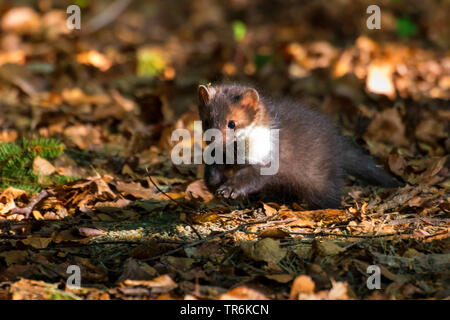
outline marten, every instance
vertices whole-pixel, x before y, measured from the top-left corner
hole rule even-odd
[[[230,199],[243,198],[254,196],[270,196],[274,199],[287,199],[293,201],[305,200],[309,208],[340,208],[343,187],[346,176],[351,175],[372,184],[387,188],[399,187],[401,183],[379,168],[371,157],[349,137],[343,136],[328,116],[289,98],[276,100],[262,96],[256,89],[248,86],[233,84],[198,86],[199,112],[203,130],[214,128],[225,134],[231,129],[236,134],[223,138],[223,144],[234,143],[243,139],[256,146],[252,162],[238,165],[220,164],[215,163],[205,165],[204,177],[205,183],[209,190],[219,196]],[[278,172],[270,176],[261,174],[261,169],[267,165],[268,150],[273,142],[267,132],[273,129],[278,129]],[[233,174],[227,179],[226,172],[229,167],[233,167]]]

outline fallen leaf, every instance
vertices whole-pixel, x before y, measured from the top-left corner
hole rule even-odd
[[[211,201],[214,197],[214,196],[207,188],[203,179],[201,179],[193,182],[188,185],[185,192],[185,199],[189,201],[191,201],[195,199],[200,199],[205,202],[207,202]]]
[[[12,284],[11,283],[10,291],[12,295],[12,300],[80,300],[81,298],[69,292],[58,289],[58,284],[50,284],[43,281],[39,281],[24,279],[22,279]]]
[[[112,60],[108,58],[103,54],[95,50],[89,50],[91,51],[82,52],[78,54],[77,54],[76,58],[79,63],[84,64],[91,65],[99,69],[104,72],[108,70],[112,65]]]
[[[3,30],[23,34],[29,34],[39,32],[41,24],[40,18],[36,11],[29,7],[14,7],[4,14],[1,22],[1,26]]]
[[[332,278],[331,280],[332,284],[332,288],[329,290],[328,297],[329,300],[347,300],[351,299],[350,295],[351,295],[348,284],[345,282],[335,282]]]
[[[262,202],[263,206],[263,209],[266,216],[271,216],[277,213],[278,210],[272,207],[267,204]]]
[[[49,161],[45,159],[40,157],[36,157],[33,161],[32,167],[35,174],[44,176],[53,174],[55,172],[55,168]]]
[[[20,241],[23,243],[23,244],[32,246],[33,248],[40,249],[46,248],[52,241],[53,238],[48,238],[31,236],[27,238]]]
[[[259,233],[259,237],[261,238],[265,238],[282,239],[288,236],[289,234],[281,229],[279,228],[268,228]]]
[[[252,241],[241,241],[240,245],[246,255],[250,258],[256,261],[265,261],[269,263],[278,263],[286,254],[286,249],[280,248],[279,241],[274,240],[270,238],[265,238],[256,242]]]
[[[117,190],[121,192],[125,195],[131,195],[136,198],[141,199],[148,199],[153,198],[155,197],[155,193],[152,189],[143,187],[139,182],[135,182],[127,183],[119,181],[116,184],[116,186]]]
[[[399,113],[396,108],[389,108],[391,109],[386,109],[379,113],[377,113],[370,123],[364,136],[365,141],[372,141],[393,143],[400,146],[408,144],[405,135],[405,126]]]
[[[391,154],[390,156],[389,154],[389,159],[388,161],[390,170],[394,173],[399,176],[403,176],[403,174],[407,164],[403,156],[402,156],[398,154]]]
[[[125,280],[123,283],[127,286],[143,286],[147,287],[152,288],[152,293],[159,293],[166,292],[170,291],[174,289],[179,286],[167,275],[163,275],[151,280]]]
[[[274,274],[272,275],[266,275],[265,277],[272,280],[276,281],[280,283],[286,283],[290,282],[293,278],[293,276],[289,274]]]
[[[125,261],[122,274],[117,281],[120,283],[129,280],[149,280],[154,279],[158,272],[152,267],[145,263],[136,260],[131,258],[130,258]]]
[[[32,213],[33,217],[37,220],[43,220],[44,218],[40,212],[36,210],[33,210]]]
[[[298,299],[300,293],[310,294],[314,294],[315,285],[311,278],[309,276],[305,275],[299,275],[294,281],[291,288],[290,299]]]
[[[190,258],[179,257],[169,256],[168,258],[167,256],[167,261],[172,265],[178,270],[186,270],[190,269],[195,260]]]
[[[87,237],[91,237],[96,236],[103,235],[107,232],[106,231],[99,229],[83,227],[81,227],[77,229],[79,234],[82,236]]]
[[[8,267],[12,264],[20,264],[25,263],[28,256],[28,255],[27,251],[23,250],[11,250],[9,251],[2,252],[1,251],[0,256],[4,258],[7,265]]]
[[[0,195],[0,215],[3,215],[7,213],[13,209],[17,207],[14,200],[27,193],[23,190],[12,187],[7,187]]]
[[[345,250],[332,241],[326,240],[322,241],[316,241],[315,244],[315,248],[319,256],[329,256],[336,255],[344,251]]]

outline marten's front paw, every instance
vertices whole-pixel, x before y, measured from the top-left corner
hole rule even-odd
[[[245,188],[241,187],[238,187],[234,184],[229,181],[228,181],[221,186],[217,189],[216,194],[225,198],[231,199],[235,199],[239,197],[243,197],[246,196],[246,192]]]

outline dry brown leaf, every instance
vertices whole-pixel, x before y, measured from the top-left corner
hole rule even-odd
[[[174,289],[178,286],[171,278],[169,275],[163,275],[151,280],[125,280],[123,283],[127,286],[143,286],[147,287],[152,288],[152,293],[159,293],[166,292],[170,291]]]
[[[110,96],[105,95],[89,96],[84,93],[80,88],[69,88],[63,90],[61,94],[64,101],[69,104],[75,106],[85,104],[107,104],[111,102]]]
[[[256,242],[252,241],[241,241],[240,245],[246,255],[252,259],[256,261],[265,261],[269,263],[278,263],[286,254],[286,249],[281,248],[279,241],[274,240],[270,238],[265,238]]]
[[[79,53],[76,57],[78,62],[84,64],[91,65],[99,69],[104,72],[105,71],[106,71],[112,66],[113,62],[112,60],[108,58],[103,54],[95,50],[90,50],[90,51]]]
[[[45,159],[40,157],[36,157],[33,162],[32,167],[35,174],[44,176],[53,174],[55,172],[55,168],[49,161]]]
[[[12,300],[51,300],[60,299],[79,300],[80,298],[70,292],[57,289],[58,284],[53,284],[47,283],[43,281],[39,281],[24,279],[22,279],[12,284],[11,283],[10,291],[12,295]]]
[[[264,238],[268,238],[281,239],[287,237],[289,234],[281,229],[279,228],[268,228],[259,233],[259,237]]]
[[[94,127],[91,125],[85,125],[77,124],[72,126],[66,127],[64,130],[64,135],[81,149],[83,150],[90,149],[96,149],[100,148],[103,144],[101,131],[98,127]]]
[[[207,188],[203,179],[200,179],[190,183],[186,189],[185,194],[185,199],[189,201],[196,199],[200,199],[204,201],[204,202],[208,202],[212,200],[214,196]]]
[[[96,236],[103,235],[107,232],[104,230],[98,229],[85,227],[81,227],[77,229],[79,234],[82,236],[87,237],[91,237]]]
[[[305,275],[299,275],[294,281],[291,288],[290,299],[298,299],[299,295],[299,294],[303,293],[308,294],[312,294],[314,293],[315,285],[313,281],[309,276]]]
[[[278,210],[272,207],[265,203],[261,202],[262,203],[264,212],[266,216],[271,216],[277,213]]]
[[[336,255],[344,251],[344,249],[339,246],[335,243],[332,241],[325,240],[321,241],[318,241],[314,244],[316,244],[315,248],[318,254],[322,256],[327,256]]]
[[[120,181],[119,180],[116,184],[116,189],[125,195],[131,195],[136,198],[141,199],[148,199],[153,198],[155,197],[155,193],[152,189],[143,187],[139,182],[135,182],[127,183]]]
[[[293,278],[294,277],[290,274],[274,274],[272,275],[266,275],[265,277],[272,280],[276,281],[280,283],[286,283],[290,282]]]
[[[399,113],[397,109],[391,108],[376,114],[369,125],[365,134],[364,137],[366,141],[372,141],[393,143],[399,146],[406,145],[407,141],[405,137],[405,126]]]
[[[14,200],[27,193],[23,190],[12,187],[9,187],[3,191],[0,195],[0,215],[4,215],[16,207],[16,205]]]
[[[11,31],[16,33],[25,34],[30,34],[39,32],[41,24],[41,21],[38,13],[29,7],[15,7],[5,13],[2,19],[1,24],[2,29],[6,31]]]
[[[167,261],[171,264],[178,270],[186,270],[190,269],[195,260],[190,258],[179,257],[169,256],[168,258],[167,256]]]
[[[389,159],[388,161],[390,170],[394,173],[399,176],[403,176],[403,174],[407,164],[403,156],[402,156],[398,154],[391,154],[390,156],[389,154]]]
[[[9,251],[2,252],[1,251],[0,256],[4,258],[7,265],[8,267],[12,264],[19,264],[26,263],[26,260],[28,256],[28,252],[24,250],[11,250]]]
[[[328,297],[329,300],[348,300],[353,298],[349,297],[353,294],[352,293],[347,283],[345,282],[335,282],[332,278],[331,280],[332,284],[332,288],[329,290]]]
[[[123,271],[117,282],[121,283],[128,280],[149,280],[154,279],[158,272],[152,267],[145,263],[136,260],[131,258],[130,258],[125,261],[123,268]]]
[[[35,236],[31,236],[27,238],[20,241],[23,243],[23,244],[32,246],[32,247],[37,249],[41,249],[45,248],[52,242],[53,238],[47,238]]]

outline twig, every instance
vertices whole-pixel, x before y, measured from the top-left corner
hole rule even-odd
[[[43,190],[38,194],[34,197],[32,199],[29,204],[25,207],[21,208],[17,207],[12,209],[10,212],[12,214],[23,214],[25,217],[25,219],[28,219],[34,207],[41,201],[45,198],[51,195],[54,195],[54,192],[50,190]]]
[[[145,259],[140,260],[143,261],[149,261],[158,259],[164,256],[170,255],[179,251],[201,244],[205,242],[225,235],[233,232],[238,231],[244,227],[246,225],[241,225],[237,227],[211,236],[210,236],[194,242],[188,243],[175,249],[169,251],[163,254],[153,257]]]
[[[373,238],[377,238],[393,236],[405,234],[407,233],[396,233],[373,235],[353,235],[337,234],[326,232],[313,233],[299,232],[287,231],[287,233],[291,234],[308,236],[312,237],[321,236],[333,236],[337,237],[354,238],[366,238],[368,239]]]
[[[188,209],[188,210],[192,210],[194,209],[182,203],[180,203],[174,199],[166,193],[160,189],[158,185],[154,182],[148,170],[148,168],[146,168],[146,171],[148,175],[149,181],[155,186],[157,190],[163,194],[169,199],[178,205]],[[188,224],[200,240],[203,239],[199,232],[196,229],[186,218],[186,224]]]
[[[194,242],[188,243],[177,248],[157,256],[145,259],[140,260],[143,261],[149,261],[158,259],[165,256],[170,255],[179,251],[183,250],[187,248],[193,247],[213,239],[225,236],[226,235],[234,232],[239,231],[250,225],[251,225],[263,222],[265,222],[261,220],[267,220],[271,217],[266,217],[266,218],[240,225],[238,227],[213,235]]]
[[[388,218],[388,216],[385,217],[385,218],[377,229],[375,233],[375,235],[378,235],[379,231],[382,229],[386,222]]]
[[[190,210],[194,210],[195,209],[183,203],[181,203],[172,198],[172,197],[162,190],[160,188],[153,180],[148,170],[148,168],[146,168],[146,170],[149,180],[155,187],[158,191],[164,195],[170,200],[178,205]]]

